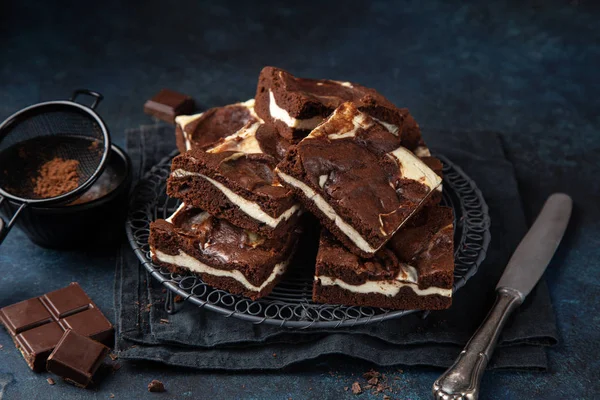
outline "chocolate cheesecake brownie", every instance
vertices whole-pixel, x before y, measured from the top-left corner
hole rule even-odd
[[[322,231],[317,259],[313,293],[313,301],[323,303],[378,307],[392,309],[419,309],[428,310],[449,308],[452,302],[452,291],[454,266],[453,225],[453,214],[451,208],[439,206],[424,207],[409,223],[395,234],[391,241],[372,258],[364,259],[350,252],[326,230]]]
[[[282,184],[292,189],[307,209],[312,212],[332,234],[353,252],[363,257],[372,257],[415,212],[421,207],[440,184],[442,179],[418,157],[401,145],[401,139],[368,115],[358,110],[353,103],[347,102],[338,107],[332,115],[289,151],[283,161],[278,164],[276,171]]]
[[[176,141],[178,149],[182,153],[192,148],[205,149],[217,143],[219,140],[228,136],[239,130],[249,122],[255,122],[259,120],[254,111],[254,98],[245,102],[238,103],[221,107],[212,108],[199,114],[191,115],[181,115],[175,118],[176,128]]]
[[[274,172],[277,161],[284,156],[288,145],[275,132],[273,127],[258,121],[250,121],[239,130],[205,151],[194,148],[174,158],[172,165],[172,172],[167,185],[167,194],[202,209],[219,218],[225,219],[237,226],[271,238],[285,234],[294,228],[302,209],[295,199],[291,190],[280,185]]]
[[[165,220],[157,220],[151,224],[149,242],[154,262],[174,272],[189,271],[199,274],[203,281],[211,286],[254,299],[268,295],[285,272],[295,247],[299,232],[295,230],[276,239],[268,239],[261,235],[235,226],[226,221],[212,216],[202,210],[183,204],[172,216]]]
[[[421,145],[421,136],[419,126],[406,109],[397,107],[377,91],[355,83],[321,79],[308,79],[298,78],[281,69],[273,67],[264,67],[260,74],[255,99],[255,108],[257,115],[265,121],[274,124],[281,135],[290,141],[296,142],[300,140],[325,119],[342,103],[350,101],[361,111],[376,119],[393,134],[402,137],[403,145],[412,151]]]

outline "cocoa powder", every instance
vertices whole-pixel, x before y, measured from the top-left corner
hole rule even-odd
[[[77,160],[67,160],[57,157],[42,165],[38,171],[38,175],[35,180],[34,193],[41,198],[47,198],[59,196],[69,192],[77,188],[79,184],[79,176],[77,170],[79,163]]]

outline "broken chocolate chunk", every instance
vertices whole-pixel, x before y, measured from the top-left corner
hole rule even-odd
[[[145,103],[144,108],[145,113],[170,123],[174,123],[175,116],[189,114],[194,111],[194,100],[189,96],[167,89],[162,89],[161,91]]]
[[[67,381],[79,387],[85,388],[90,384],[95,373],[110,350],[109,348],[95,341],[72,330],[67,330],[64,334],[54,350],[47,359],[47,367],[48,371],[60,376]]]

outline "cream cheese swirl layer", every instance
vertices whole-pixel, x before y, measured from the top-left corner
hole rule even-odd
[[[270,275],[258,286],[252,284],[247,279],[239,270],[225,270],[212,267],[194,258],[181,250],[179,250],[179,254],[175,255],[169,255],[158,250],[154,249],[152,252],[153,257],[162,262],[182,267],[197,273],[202,273],[214,276],[232,278],[249,290],[255,292],[259,292],[273,282],[278,275],[282,275],[286,270],[289,263],[289,259],[280,263],[276,264]]]
[[[269,112],[271,117],[284,123],[289,127],[301,130],[312,130],[320,123],[325,119],[320,116],[313,117],[308,119],[297,119],[289,115],[289,114],[286,110],[282,108],[277,104],[272,90],[269,90]]]
[[[447,288],[431,287],[420,289],[416,283],[395,279],[397,280],[383,281],[368,281],[359,285],[355,285],[349,284],[340,279],[324,276],[315,276],[315,281],[320,281],[322,286],[337,286],[350,292],[363,294],[374,293],[382,294],[389,297],[393,297],[397,295],[402,287],[409,287],[416,295],[420,296],[439,295],[445,297],[452,297],[452,288]]]
[[[258,203],[248,200],[237,194],[219,182],[207,176],[200,173],[192,172],[181,169],[177,169],[171,173],[171,177],[178,178],[189,176],[194,176],[202,178],[209,182],[225,195],[229,201],[236,205],[246,214],[254,219],[267,225],[272,228],[277,227],[280,222],[288,219],[301,209],[299,204],[295,204],[288,209],[276,218],[271,216],[261,209],[260,205]]]

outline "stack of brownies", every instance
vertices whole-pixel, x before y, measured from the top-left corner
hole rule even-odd
[[[255,99],[176,118],[176,138],[181,154],[174,159],[167,187],[167,195],[181,200],[182,204],[169,219],[154,221],[151,226],[150,245],[154,262],[173,271],[191,271],[200,275],[203,281],[214,287],[255,299],[268,295],[287,270],[308,219],[302,213],[311,213],[319,220],[321,229],[316,265],[295,265],[296,268],[314,268],[314,302],[400,309],[442,309],[450,306],[454,271],[452,209],[438,205],[442,197],[441,162],[432,156],[422,139],[418,125],[406,109],[398,108],[375,90],[350,82],[297,78],[279,68],[265,67],[260,74]]]

